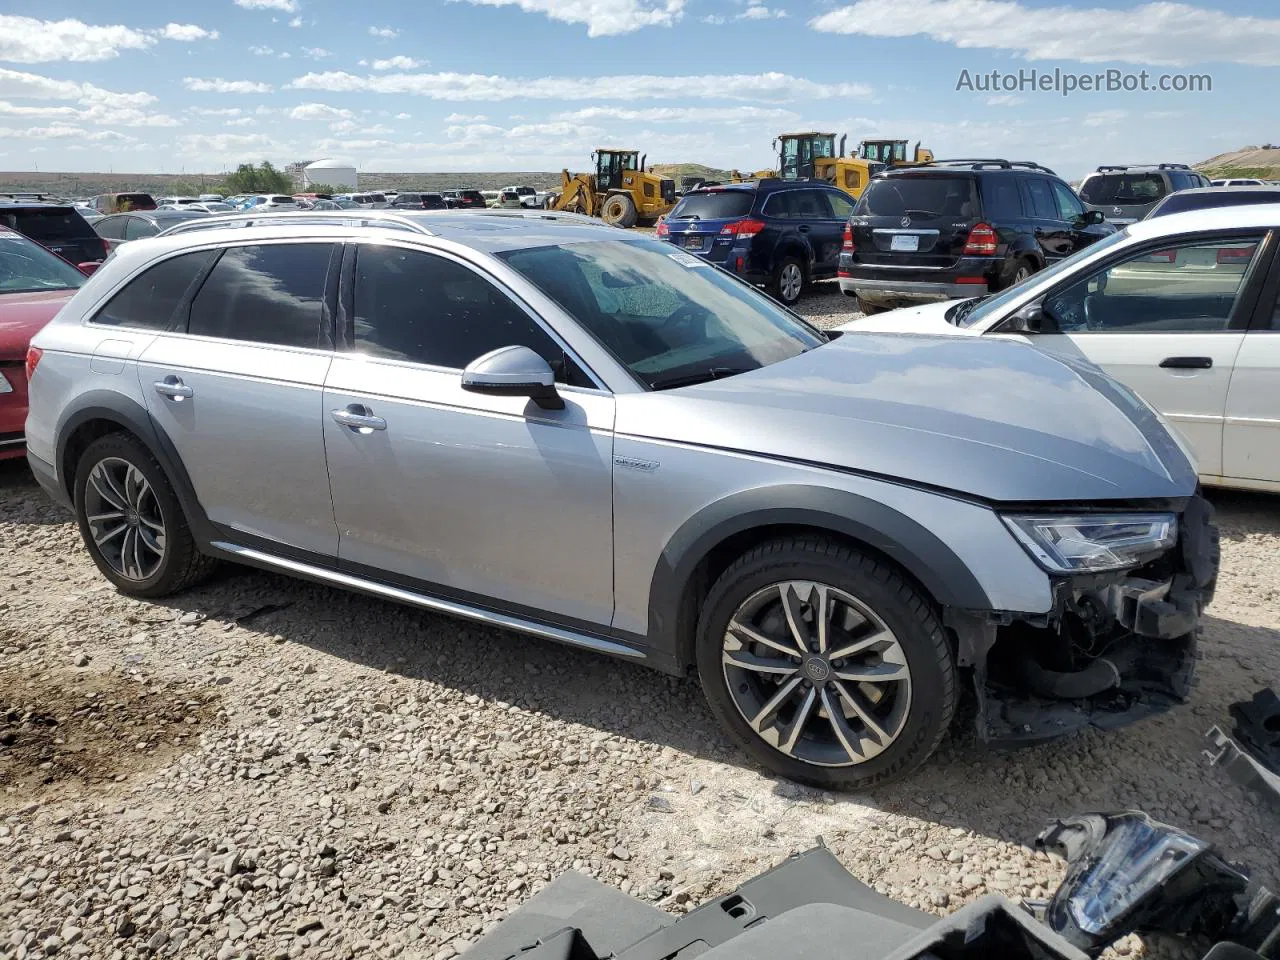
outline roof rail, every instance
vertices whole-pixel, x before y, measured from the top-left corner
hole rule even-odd
[[[72,202],[68,198],[50,195],[37,192],[14,192],[6,191],[0,193],[0,198],[6,198],[14,200],[21,200],[67,204]]]
[[[1160,163],[1156,164],[1123,164],[1102,165],[1098,166],[1096,172],[1100,172],[1123,171],[1131,169],[1189,170],[1192,169],[1188,164],[1182,163]]]
[[[559,221],[589,225],[608,226],[603,220],[575,212],[537,209],[487,208],[483,210],[461,211],[423,211],[424,215],[431,218],[440,217],[458,218],[480,216],[496,217],[513,219]]]
[[[1017,168],[1038,170],[1056,176],[1055,171],[1038,163],[1032,161],[1010,160],[999,158],[945,158],[931,161],[919,166],[967,166],[975,170],[991,167],[1001,169],[1010,169]],[[909,166],[900,169],[910,169],[913,167]]]
[[[298,225],[307,226],[361,226],[366,227],[381,226],[429,235],[435,234],[421,223],[405,216],[380,210],[354,212],[332,211],[284,211],[259,213],[245,212],[218,215],[185,221],[163,231],[160,235],[165,236],[211,229],[231,229]]]

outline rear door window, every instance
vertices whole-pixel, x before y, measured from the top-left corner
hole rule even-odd
[[[155,236],[159,231],[155,224],[140,217],[127,217],[124,240],[132,240]]]
[[[93,318],[92,322],[105,325],[160,330],[180,328],[181,324],[173,322],[175,311],[185,298],[189,290],[216,256],[216,250],[203,250],[173,257],[147,269],[112,298]]]
[[[671,215],[671,219],[736,219],[744,217],[750,213],[754,197],[752,192],[744,190],[724,190],[692,193],[684,196]],[[770,198],[770,202],[778,198],[780,194]],[[777,216],[769,210],[769,215]]]
[[[819,219],[832,219],[831,209],[827,202],[825,192],[818,190],[801,190],[796,192],[796,216],[800,219],[810,220]]]
[[[1096,205],[1130,205],[1151,203],[1161,198],[1168,192],[1162,175],[1158,173],[1107,173],[1089,177],[1081,186],[1081,196],[1086,202]]]
[[[854,208],[854,204],[845,194],[837,192],[826,192],[824,195],[831,208],[833,216],[838,219],[846,219],[851,216]]]
[[[978,215],[979,206],[974,178],[969,176],[928,175],[889,177],[873,181],[860,198],[856,211],[860,215],[892,217],[908,216],[919,219],[936,219],[945,217],[972,218]]]
[[[120,216],[107,216],[96,222],[93,226],[98,236],[105,239],[118,240],[123,239],[126,221],[131,218]]]
[[[304,348],[328,347],[328,337],[324,325],[324,298],[333,245],[328,242],[232,247],[225,251],[192,302],[188,331],[195,335]]]

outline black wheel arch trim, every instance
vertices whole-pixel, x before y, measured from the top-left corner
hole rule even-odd
[[[110,390],[99,390],[82,394],[77,405],[62,414],[55,430],[56,469],[59,485],[74,502],[74,465],[67,465],[66,456],[68,443],[79,427],[91,421],[102,420],[114,422],[139,438],[156,458],[173,488],[196,542],[202,549],[215,538],[215,531],[195,493],[195,489],[172,441],[162,429],[157,427],[145,407],[131,398]]]
[[[743,491],[714,502],[691,517],[673,535],[655,565],[649,586],[648,639],[652,649],[668,652],[684,665],[692,662],[693,636],[681,633],[682,604],[687,586],[702,560],[728,538],[756,529],[774,526],[813,527],[862,542],[899,565],[922,585],[941,607],[971,610],[992,610],[991,600],[970,569],[943,541],[916,520],[878,501],[850,492],[796,484]]]

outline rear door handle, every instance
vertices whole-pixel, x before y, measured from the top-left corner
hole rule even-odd
[[[1177,356],[1165,358],[1159,365],[1163,369],[1210,369],[1213,365],[1213,358],[1200,356]]]
[[[179,402],[193,397],[195,391],[189,386],[185,385],[180,377],[169,375],[162,380],[154,382],[154,389],[160,395],[174,402]]]
[[[804,224],[798,225],[798,231],[804,233],[809,233],[811,228],[810,225]]]
[[[384,418],[374,416],[368,408],[360,404],[350,404],[346,408],[331,410],[331,417],[336,423],[350,428],[354,433],[367,434],[377,430],[385,430],[387,425]]]

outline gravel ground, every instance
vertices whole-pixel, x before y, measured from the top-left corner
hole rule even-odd
[[[1224,573],[1205,628],[1200,686],[1191,705],[1133,728],[1010,753],[986,752],[961,728],[918,775],[866,797],[811,791],[761,774],[719,734],[693,681],[677,681],[633,665],[268,574],[229,567],[201,588],[158,602],[136,602],[112,591],[89,562],[67,517],[46,501],[21,462],[0,467],[0,957],[450,957],[560,872],[574,867],[679,914],[823,838],[853,874],[904,902],[943,914],[988,891],[1038,897],[1057,885],[1063,865],[1027,846],[1047,818],[1085,810],[1138,807],[1217,842],[1272,882],[1280,880],[1272,813],[1203,764],[1199,740],[1209,725],[1227,721],[1226,703],[1280,678],[1280,499],[1216,494],[1224,528]],[[1177,956],[1179,947],[1128,938],[1115,953]],[[804,300],[805,312],[835,321],[838,293]]]

